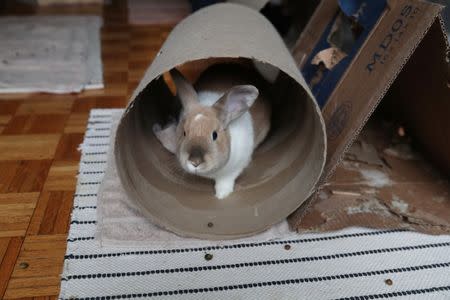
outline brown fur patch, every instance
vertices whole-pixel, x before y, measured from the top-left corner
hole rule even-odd
[[[266,91],[268,83],[262,78],[262,76],[251,67],[240,64],[233,64],[221,64],[215,65],[207,69],[200,77],[195,86],[195,90],[205,90],[217,92],[225,92],[235,85],[250,84],[254,85],[259,91],[259,95],[250,109],[250,113],[252,117],[255,136],[254,137],[255,148],[264,140],[270,130],[271,122],[271,104]]]
[[[216,170],[223,166],[228,160],[229,156],[229,146],[230,140],[229,133],[222,126],[218,118],[218,111],[211,107],[206,107],[199,104],[191,108],[183,116],[177,134],[180,141],[179,150],[179,157],[183,157],[183,153],[188,156],[191,150],[199,147],[204,151],[205,155],[204,159],[207,168],[209,169]],[[217,139],[213,141],[213,132],[217,131]]]

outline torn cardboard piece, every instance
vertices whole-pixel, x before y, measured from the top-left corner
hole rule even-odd
[[[361,139],[357,139],[353,144],[351,148],[345,153],[344,158],[345,160],[350,161],[361,162],[359,163],[366,164],[376,166],[382,166],[384,165],[377,152],[374,146],[365,142]]]
[[[383,148],[391,142],[389,134],[379,135],[385,130],[371,123],[363,131],[360,137],[359,143],[354,143],[349,151],[356,159],[349,160],[345,158],[337,168],[335,173],[319,194],[317,200],[311,204],[311,208],[300,222],[298,227],[299,231],[311,232],[336,230],[351,226],[393,229],[407,229],[432,234],[450,234],[450,185],[447,178],[421,157],[417,155],[414,161],[384,154]],[[360,151],[361,145],[371,145],[366,149],[380,149],[375,150],[380,159],[375,161],[372,156]],[[386,161],[382,165],[378,165],[380,161]]]
[[[272,25],[258,11],[239,5],[226,3],[209,6],[196,12],[177,25],[169,36],[136,89],[118,127],[115,144],[115,152],[118,174],[126,192],[142,210],[145,216],[158,225],[183,236],[212,239],[229,239],[252,235],[262,231],[284,219],[302,204],[314,191],[324,165],[326,148],[325,129],[319,108],[284,43]],[[212,181],[184,173],[173,155],[164,149],[152,132],[153,123],[166,124],[171,116],[177,116],[180,108],[164,80],[163,74],[180,65],[180,71],[207,65],[217,59],[256,61],[268,64],[280,71],[271,87],[274,98],[272,102],[273,115],[272,128],[267,139],[254,153],[253,161],[237,181],[235,190],[231,196],[223,200],[215,199]]]
[[[334,47],[330,47],[332,48],[325,49],[321,51],[312,59],[311,63],[315,65],[320,65],[318,64],[323,63],[327,69],[333,69],[334,66],[338,64],[341,60],[347,56],[347,55],[338,48]]]
[[[418,154],[412,149],[410,144],[402,143],[403,144],[399,144],[393,145],[383,150],[383,153],[390,156],[406,160],[417,160],[418,158]]]
[[[346,54],[350,53],[355,43],[357,38],[354,27],[356,27],[356,21],[353,21],[342,13],[340,12],[332,26],[329,34],[326,39],[329,44],[338,49],[342,52]]]

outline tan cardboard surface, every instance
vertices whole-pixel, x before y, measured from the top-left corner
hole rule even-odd
[[[179,234],[198,238],[223,239],[247,236],[261,231],[285,218],[303,203],[313,192],[323,169],[326,146],[325,130],[320,111],[295,62],[273,26],[255,10],[234,4],[217,4],[200,10],[177,25],[167,39],[132,96],[132,100],[120,122],[116,136],[115,151],[118,172],[126,191],[143,210],[144,214],[157,224]],[[212,181],[187,175],[182,172],[174,156],[163,148],[152,133],[151,128],[155,122],[164,123],[170,114],[176,114],[179,107],[161,75],[177,66],[203,66],[207,58],[247,58],[271,64],[281,71],[277,80],[271,88],[273,95],[273,116],[272,129],[266,141],[255,152],[253,162],[237,181],[235,191],[229,198],[221,200],[215,199]]]
[[[398,119],[402,120],[421,145],[424,153],[444,173],[450,176],[450,122],[449,118],[450,110],[450,74],[447,69],[450,65],[446,60],[446,52],[448,48],[447,40],[440,27],[440,23],[436,21],[396,81],[385,100],[389,106],[391,112],[396,115]]]
[[[430,234],[450,234],[450,185],[447,177],[436,169],[423,154],[417,151],[411,143],[413,140],[407,132],[405,137],[398,137],[397,128],[392,124],[385,126],[378,118],[369,122],[349,151],[353,155],[345,157],[310,208],[298,225],[298,230],[311,232],[337,230],[351,226],[391,229],[405,229],[418,231]],[[374,150],[362,152],[359,148],[361,144]],[[372,153],[369,157],[366,152]]]
[[[322,111],[327,127],[327,138],[328,142],[327,161],[321,183],[325,184],[345,153],[393,82],[427,33],[434,35],[436,30],[429,28],[434,24],[439,24],[438,18],[441,6],[418,0],[389,1],[389,6],[339,82]],[[315,24],[320,28],[324,28],[323,16],[332,16],[329,7],[319,6],[308,26],[306,31],[301,37],[294,52],[298,65],[302,66],[304,57],[312,48],[322,32],[313,30]],[[300,228],[303,216],[311,220],[312,216],[307,209],[307,204],[315,201],[320,202],[316,194],[290,217],[290,223],[293,228]],[[320,227],[324,230],[354,225],[358,225],[347,217],[339,218],[336,226],[326,227]],[[429,46],[439,52],[442,57],[434,59],[442,60],[445,52],[442,42],[443,34],[440,30],[441,41]],[[432,150],[432,153],[440,153],[446,146],[434,138],[432,142],[425,142],[431,150],[433,145],[444,147]],[[433,85],[421,86],[421,82],[413,82],[410,76],[410,82],[404,86],[414,84],[425,93],[434,89]],[[388,226],[380,219],[373,219],[372,226],[386,227],[393,226],[399,223],[393,223]],[[410,105],[417,108],[415,116],[416,120],[421,114],[419,105]],[[411,109],[407,108],[410,118],[413,119]],[[441,97],[437,102],[445,103],[445,98]],[[413,101],[414,95],[410,94],[408,101]],[[432,133],[432,128],[427,128],[428,136]],[[428,66],[440,70],[442,66]],[[440,96],[444,94],[439,86]],[[410,104],[404,102],[405,109]],[[427,135],[422,131],[422,139]],[[428,119],[434,118],[428,113]],[[426,38],[424,42],[431,43]],[[414,65],[414,60],[409,63]],[[417,74],[409,74],[413,77]],[[324,0],[323,5],[328,1]]]
[[[413,1],[398,1],[387,10],[355,59],[354,59],[322,111],[327,127],[328,141],[327,162],[323,180],[332,173],[340,158],[352,141],[362,128],[376,106],[382,98],[426,33],[437,18],[442,7],[422,1],[411,0]]]

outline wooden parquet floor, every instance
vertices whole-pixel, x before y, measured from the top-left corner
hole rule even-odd
[[[95,108],[121,108],[125,106],[130,95],[170,31],[173,25],[131,26],[127,24],[126,2],[113,2],[104,6],[77,6],[69,8],[57,7],[37,11],[22,5],[9,4],[3,8],[2,14],[33,14],[37,13],[66,14],[102,14],[104,22],[101,37],[105,89],[88,91],[78,94],[59,95],[43,94],[0,94],[0,299],[56,299],[59,292],[60,274],[62,268],[80,154],[77,149],[83,138],[90,109]]]

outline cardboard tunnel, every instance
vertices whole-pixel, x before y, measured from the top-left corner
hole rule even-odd
[[[148,218],[154,223],[180,235],[199,238],[218,239],[238,238],[260,232],[281,221],[298,208],[314,191],[324,166],[326,150],[326,136],[324,123],[318,106],[289,51],[272,25],[258,11],[236,4],[225,3],[210,6],[196,12],[177,25],[168,37],[135,91],[117,129],[114,149],[118,173],[124,188],[130,198],[134,199]],[[186,174],[179,166],[175,156],[164,149],[152,132],[152,126],[156,123],[166,123],[171,116],[176,116],[180,110],[180,105],[170,91],[163,75],[176,66],[182,72],[187,69],[201,72],[206,66],[221,60],[241,62],[248,61],[270,66],[279,70],[276,81],[271,85],[272,95],[272,128],[264,143],[255,150],[251,164],[237,180],[235,189],[231,196],[222,200],[215,198],[212,181]]]

